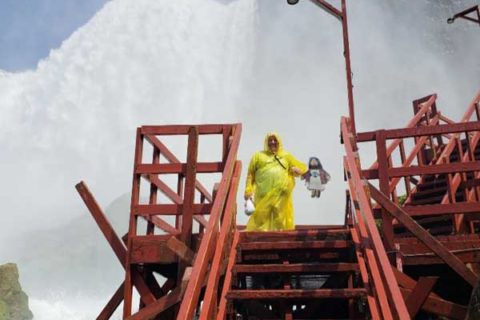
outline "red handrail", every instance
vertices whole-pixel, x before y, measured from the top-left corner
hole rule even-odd
[[[194,314],[199,302],[201,289],[206,279],[208,265],[212,262],[215,246],[215,242],[219,234],[219,226],[221,219],[225,214],[225,209],[232,210],[232,208],[226,205],[228,195],[230,190],[235,189],[238,184],[238,177],[240,166],[236,161],[236,158],[240,140],[241,126],[237,125],[233,133],[233,138],[229,150],[222,175],[220,185],[213,203],[213,207],[211,212],[209,221],[204,233],[192,270],[192,276],[188,282],[179,310],[177,319],[181,320],[193,319]],[[212,268],[218,268],[218,266],[212,266]],[[226,218],[222,223],[226,223]]]
[[[353,220],[355,229],[362,238],[364,245],[364,255],[366,259],[369,275],[373,281],[374,285],[372,289],[381,309],[382,319],[409,319],[407,308],[394,275],[374,219],[370,199],[368,192],[367,186],[361,174],[360,161],[358,154],[354,148],[356,142],[354,137],[348,126],[348,119],[342,116],[341,125],[341,130],[346,154],[345,159],[347,175],[350,189],[350,193],[356,206],[355,214]]]

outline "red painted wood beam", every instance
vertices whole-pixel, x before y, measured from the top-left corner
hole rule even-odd
[[[109,320],[110,318],[121,303],[123,301],[124,283],[123,281],[122,283],[108,302],[103,309],[96,319],[97,320]]]
[[[185,208],[184,204],[180,205],[172,204],[159,204],[153,205],[148,204],[144,205],[137,205],[132,208],[132,213],[138,216],[143,216],[168,215],[182,215]],[[196,215],[200,214],[205,215],[210,214],[212,208],[212,204],[209,203],[205,204],[193,204],[191,207],[192,213]]]
[[[389,168],[388,173],[389,177],[399,177],[421,175],[426,175],[441,174],[463,172],[480,171],[480,161],[471,161],[471,162],[440,164],[424,166],[413,166],[402,168],[403,167],[393,168]]]
[[[147,142],[149,142],[154,148],[158,148],[163,156],[170,162],[173,163],[180,163],[179,159],[155,136],[153,135],[146,135],[145,137]],[[208,190],[198,181],[196,181],[195,185],[197,190],[203,194],[209,202],[212,202],[212,196]]]
[[[351,241],[345,240],[327,240],[323,241],[322,240],[318,241],[289,241],[267,242],[256,242],[240,243],[239,246],[242,250],[282,250],[305,249],[322,249],[329,248],[334,249],[348,248],[352,245]]]
[[[168,294],[157,300],[153,303],[147,306],[140,310],[135,314],[125,318],[125,320],[142,320],[153,319],[159,314],[171,307],[180,302],[182,297],[182,287],[178,287],[172,291]]]
[[[181,232],[180,239],[187,247],[190,247],[191,242],[193,219],[193,215],[198,213],[194,211],[195,193],[195,186],[197,170],[198,147],[199,137],[199,129],[196,125],[189,128],[188,135],[187,164],[185,176],[186,180],[184,194],[184,204],[181,212],[182,216]],[[181,276],[181,270],[179,276]]]
[[[132,255],[128,253],[124,264],[125,270],[124,293],[123,314],[123,318],[130,316],[132,312],[133,282],[134,277],[139,276],[139,274],[136,270],[134,265],[131,262]],[[134,166],[142,162],[143,155],[144,137],[141,133],[140,128],[137,128],[135,142]],[[139,204],[140,194],[140,184],[141,176],[133,172],[132,178],[131,207]],[[137,235],[137,217],[130,212],[128,232],[128,240],[127,249],[129,253],[132,252],[132,237]]]
[[[266,290],[230,290],[227,295],[227,299],[243,300],[244,299],[298,299],[302,298],[307,299],[333,298],[340,299],[354,298],[366,295],[366,290],[363,288],[355,288],[351,289],[313,289],[309,290],[305,289],[294,289],[288,290],[280,289],[276,290],[272,289]]]
[[[234,274],[235,273],[301,273],[344,272],[352,272],[360,270],[357,263],[328,263],[310,263],[288,264],[287,265],[281,264],[258,264],[250,265],[244,264],[235,266],[233,269]]]
[[[242,242],[246,242],[250,241],[254,242],[259,241],[282,240],[310,240],[330,238],[337,236],[349,235],[351,229],[343,228],[334,229],[330,230],[311,230],[307,229],[303,230],[273,231],[257,232],[256,231],[242,232],[240,234],[240,238]]]
[[[431,216],[447,214],[453,214],[460,213],[464,214],[473,213],[480,213],[480,203],[476,202],[472,202],[470,203],[462,203],[440,204],[427,205],[415,206],[404,206],[403,210],[411,216]]]
[[[182,204],[183,200],[181,196],[179,195],[174,191],[165,183],[157,176],[159,175],[150,174],[152,175],[145,175],[142,177],[152,184],[175,204]]]
[[[351,135],[347,118],[342,117],[341,122],[341,130],[346,152],[344,159],[351,194],[353,199],[357,202],[358,209],[356,208],[357,220],[360,231],[359,236],[365,238],[366,243],[372,247],[363,250],[367,257],[369,266],[375,286],[376,293],[384,293],[382,297],[379,297],[379,304],[382,314],[385,319],[391,319],[394,315],[400,319],[408,319],[408,312],[394,275],[377,228],[375,223],[371,206],[371,200],[368,194],[368,188],[360,174],[361,166],[358,154],[355,150],[351,140],[345,138]]]
[[[136,166],[135,171],[138,174],[146,175],[153,174],[186,174],[188,164],[182,163],[167,163],[163,164],[140,164]],[[196,164],[196,173],[218,173],[222,172],[223,168],[223,162],[205,162]]]
[[[82,181],[75,186],[77,190],[103,234],[110,245],[121,265],[125,268],[127,256],[127,251],[122,241],[118,236],[109,222],[102,210],[85,183]],[[155,298],[144,281],[141,277],[135,276],[133,282],[141,296],[142,300],[146,304],[152,303],[155,299]]]
[[[152,216],[150,217],[146,217],[144,218],[148,221],[151,221],[156,227],[172,235],[176,235],[180,234],[180,231],[171,225],[161,218],[156,216]]]
[[[363,284],[367,291],[367,299],[371,315],[372,315],[372,319],[381,319],[380,313],[380,309],[371,286],[372,286],[371,280],[368,271],[366,263],[365,258],[362,252],[362,247],[358,233],[355,226],[351,230],[352,239],[355,245],[355,251]]]
[[[406,304],[411,318],[414,319],[432,290],[438,279],[438,277],[420,277],[420,278],[413,290],[406,300]]]
[[[236,216],[236,200],[241,170],[241,165],[239,162],[234,171],[224,210],[225,211],[220,231],[217,242],[215,246],[215,253],[211,265],[207,280],[207,285],[203,300],[203,304],[199,320],[210,320],[215,318],[218,306],[218,294],[220,277],[223,273],[224,260],[228,258],[227,253],[231,254],[231,250],[228,246],[232,240],[236,246],[234,239],[230,238],[232,230],[235,224]],[[225,252],[227,248],[230,252]],[[227,273],[232,269],[227,269]],[[228,285],[224,283],[223,286]]]
[[[225,277],[223,286],[219,301],[219,305],[216,320],[222,320],[226,319],[227,307],[228,302],[226,296],[231,287],[232,279],[232,273],[227,271],[232,269],[236,261],[237,249],[237,245],[239,241],[239,232],[235,231],[233,240],[230,252],[228,257],[228,261],[226,270],[227,270]]]
[[[464,279],[471,285],[474,287],[478,279],[476,275],[471,270],[466,267],[464,263],[460,260],[446,248],[436,239],[429,232],[424,229],[403,210],[394,203],[386,196],[368,182],[372,198],[378,203],[388,212],[401,223],[420,240],[441,258]]]
[[[189,281],[186,289],[185,296],[179,310],[178,319],[192,319],[199,299],[201,289],[208,265],[211,260],[214,247],[214,241],[217,236],[218,225],[225,206],[227,196],[234,174],[241,164],[236,159],[240,141],[241,127],[240,125],[235,128],[232,141],[219,187],[213,206],[211,215],[193,266],[193,272],[196,276]]]
[[[191,125],[161,125],[157,126],[141,126],[141,133],[144,135],[185,135],[189,132]],[[222,134],[224,129],[232,126],[233,125],[217,124],[209,124],[205,125],[198,125],[198,133],[202,135],[217,134]],[[239,124],[233,124],[234,126]]]
[[[421,309],[427,312],[446,317],[449,319],[458,320],[464,320],[468,309],[464,306],[457,304],[451,302],[440,298],[434,297],[430,295],[424,302]],[[413,289],[400,288],[404,297],[408,300],[408,296],[412,293]]]
[[[437,135],[447,134],[468,132],[475,131],[480,131],[480,121],[471,121],[469,122],[464,122],[449,124],[439,124],[432,126],[431,125],[408,128],[394,129],[384,130],[385,137],[388,141],[388,139],[397,139]],[[379,131],[376,131],[359,133],[357,137],[357,142],[364,141],[370,141],[374,140]]]

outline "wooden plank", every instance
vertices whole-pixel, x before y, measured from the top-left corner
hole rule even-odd
[[[388,289],[385,285],[382,275],[383,270],[380,269],[381,264],[377,262],[374,249],[370,248],[365,248],[364,250],[366,259],[370,272],[372,286],[376,296],[378,300],[378,304],[380,307],[382,315],[381,319],[394,319],[394,314],[395,310],[392,310],[391,303],[396,306],[396,301],[391,299],[389,296]],[[398,286],[395,288],[399,290]],[[390,267],[392,269],[396,268]]]
[[[236,203],[237,193],[241,169],[236,167],[233,174],[231,185],[227,198],[224,211],[225,211],[222,221],[220,232],[215,248],[215,252],[207,280],[207,286],[205,292],[203,301],[204,301],[199,319],[200,320],[210,320],[215,318],[216,316],[218,297],[219,283],[220,277],[223,272],[222,267],[226,258],[226,246],[229,241],[233,241],[232,245],[236,245],[235,239],[231,239],[230,237],[236,218]],[[231,269],[227,269],[226,273],[230,273]],[[229,254],[233,254],[231,250]]]
[[[170,237],[170,238],[166,243],[166,247],[172,251],[174,253],[182,260],[189,265],[192,265],[195,257],[195,254],[186,244],[179,240],[175,237]]]
[[[400,286],[404,288],[413,290],[415,288],[417,281],[416,281],[401,271],[395,268],[393,268],[394,273],[397,280]],[[430,294],[431,297],[440,298],[439,296],[432,292]]]
[[[373,186],[374,185],[369,184],[372,197],[378,203],[388,212],[400,222],[420,240],[441,258],[454,270],[471,285],[474,287],[477,281],[477,276],[469,269],[465,266],[466,265],[447,249],[427,231],[424,229],[403,210],[395,204],[382,193]]]
[[[414,265],[427,265],[444,264],[445,262],[440,258],[434,254],[432,255],[408,255],[403,257],[403,264],[407,266]],[[470,263],[480,263],[480,256],[477,251],[473,252],[465,252],[455,253],[455,256],[465,264]]]
[[[272,289],[266,290],[230,290],[227,295],[227,299],[235,300],[256,299],[297,299],[301,298],[308,299],[317,298],[315,299],[336,298],[341,299],[348,298],[352,298],[366,295],[366,290],[363,288],[356,288],[352,289],[316,289],[308,290],[296,289],[286,290],[280,289],[276,290]]]
[[[132,316],[128,316],[125,320],[149,320],[153,319],[158,315],[169,308],[173,306],[181,301],[182,293],[181,287],[178,287],[172,291],[168,294],[157,300],[153,303],[145,307]]]
[[[473,251],[480,251],[480,241],[476,240],[457,240],[459,241],[452,240],[447,241],[440,241],[444,247],[453,253],[457,253]],[[425,245],[421,242],[417,243],[405,244],[400,244],[400,250],[403,255],[407,256],[411,254],[425,254],[425,255],[429,254],[434,255],[434,253]]]
[[[244,264],[235,266],[233,269],[233,273],[304,273],[320,273],[343,272],[351,272],[360,270],[357,263],[299,263],[297,264],[258,264],[250,265]]]
[[[75,186],[78,192],[101,231],[104,236],[121,264],[124,265],[126,258],[126,248],[121,240],[118,236],[110,223],[106,217],[103,211],[93,196],[85,182],[81,181]]]
[[[377,156],[379,179],[379,186],[381,191],[388,196],[390,196],[389,188],[390,182],[388,173],[389,165],[386,147],[386,143],[385,130],[378,130],[376,136],[376,144]],[[393,219],[386,212],[382,212],[382,216],[383,240],[384,240],[385,250],[392,251],[394,247],[393,240],[394,235],[393,226]]]
[[[82,181],[75,186],[77,190],[96,222],[107,241],[110,245],[116,256],[123,268],[126,268],[127,251],[122,241],[118,236],[106,217],[103,211],[90,191],[85,182]],[[147,304],[152,303],[155,299],[142,278],[138,278],[132,283],[134,283],[141,296],[142,300]]]
[[[228,262],[223,286],[222,291],[219,302],[219,306],[217,315],[216,320],[222,320],[226,319],[227,305],[228,302],[226,297],[229,290],[230,290],[233,276],[232,272],[230,272],[235,264],[236,257],[237,251],[237,246],[239,239],[239,233],[237,230],[234,234],[232,245],[228,258]]]
[[[418,281],[413,290],[406,300],[406,304],[411,318],[414,319],[432,290],[438,279],[438,277],[420,277]]]
[[[290,241],[299,240],[317,240],[328,238],[328,239],[335,238],[340,238],[349,234],[350,230],[346,228],[341,229],[323,230],[308,230],[310,229],[302,230],[274,231],[257,232],[253,231],[249,232],[240,232],[240,238],[241,242],[273,241],[284,240],[292,240]]]
[[[134,277],[140,278],[131,263],[131,254],[126,256],[125,267],[124,295],[123,314],[123,318],[130,316],[132,312],[133,280]],[[142,162],[144,137],[141,133],[140,128],[137,128],[136,133],[135,146],[134,167]],[[131,198],[131,208],[139,203],[140,193],[140,176],[133,171]],[[132,247],[132,237],[137,234],[137,217],[130,213],[127,250],[130,254]]]
[[[177,318],[182,319],[192,319],[200,294],[202,282],[202,277],[206,272],[208,265],[212,256],[212,252],[214,248],[213,242],[216,237],[219,223],[226,201],[228,191],[232,182],[233,177],[236,176],[241,167],[241,163],[236,160],[238,148],[240,140],[241,125],[237,125],[233,133],[233,139],[222,176],[219,189],[216,196],[207,228],[199,248],[193,269],[194,274],[200,275],[190,281],[185,293],[185,298],[180,306],[179,313]]]
[[[186,178],[184,194],[184,204],[182,210],[182,222],[180,240],[190,247],[191,243],[192,228],[194,211],[195,191],[195,185],[197,170],[197,166],[199,130],[197,126],[193,126],[189,129],[187,159]],[[181,274],[181,270],[179,274]]]
[[[158,187],[155,183],[150,183],[150,185],[149,204],[155,204],[157,203],[158,193]],[[160,152],[158,149],[154,148],[153,150],[152,161],[153,164],[158,164],[160,161]],[[146,233],[149,234],[154,234],[155,230],[155,224],[150,220],[152,219],[146,219],[147,221],[147,229]]]
[[[476,202],[470,203],[460,203],[438,204],[429,205],[413,206],[404,206],[403,210],[411,216],[430,216],[447,214],[466,213],[480,213],[480,203]]]
[[[96,320],[109,320],[115,311],[123,300],[124,285],[124,281],[122,283],[116,291],[112,297],[105,306],[101,312],[97,317]]]
[[[302,259],[321,260],[332,260],[336,259],[336,260],[340,259],[342,254],[338,250],[336,251],[323,252],[318,250],[315,252],[301,252],[293,250],[292,252],[288,252],[289,255],[292,256],[294,255],[298,257],[302,257]],[[272,252],[252,251],[246,253],[242,252],[243,261],[247,262],[260,261],[273,261],[280,260],[281,256],[280,252]]]
[[[186,174],[187,168],[187,164],[183,163],[166,163],[164,164],[138,164],[135,168],[135,173],[145,175],[156,174]],[[223,166],[223,162],[205,162],[197,164],[197,173],[217,173],[222,172]]]
[[[358,209],[355,210],[357,217],[358,224],[363,230],[359,236],[370,240],[365,244],[369,244],[374,251],[366,249],[364,251],[368,256],[368,263],[374,267],[372,274],[376,293],[384,291],[387,295],[379,298],[379,304],[384,319],[392,319],[394,314],[400,320],[409,319],[407,309],[395,278],[392,271],[392,267],[388,258],[373,217],[370,195],[367,193],[368,187],[365,183],[360,174],[360,160],[351,142],[344,139],[346,155],[344,158],[346,164],[345,168],[348,174],[348,179],[350,191],[352,196],[358,203]],[[350,133],[347,118],[342,117],[341,122],[341,128],[342,136],[347,137]],[[389,300],[396,302],[390,304]],[[379,273],[381,269],[382,274]]]
[[[132,208],[133,214],[140,216],[168,215],[182,215],[185,209],[185,205],[167,204],[157,204],[155,205],[146,204],[142,205],[137,205]],[[203,215],[210,214],[212,208],[212,204],[208,203],[203,204],[193,204],[190,209],[194,215],[202,214]]]
[[[363,177],[369,180],[378,179],[379,177],[379,173],[378,169],[364,169],[366,170],[361,170],[361,173]]]
[[[188,134],[191,125],[159,125],[157,126],[151,125],[147,126],[141,126],[141,133],[145,135],[184,135]],[[209,124],[207,125],[198,125],[198,133],[203,135],[204,134],[222,134],[224,127],[229,127],[233,125],[215,124]]]
[[[466,307],[461,305],[450,302],[451,301],[444,300],[438,297],[433,297],[430,295],[423,304],[421,308],[427,312],[446,317],[449,319],[458,320],[464,320],[466,315],[467,309]],[[400,288],[401,291],[406,300],[413,290],[405,288]]]
[[[145,216],[146,220],[150,221],[158,228],[168,233],[173,235],[177,235],[180,234],[180,231],[175,228],[165,221],[159,217],[155,216],[150,216],[152,217],[146,217]]]
[[[367,291],[367,300],[371,315],[373,319],[380,319],[380,309],[378,305],[377,301],[372,290],[368,272],[364,255],[361,249],[362,249],[358,233],[360,233],[355,229],[360,226],[356,225],[351,230],[352,241],[354,242],[355,248],[355,254],[358,262],[360,274],[363,283],[363,287],[371,289]]]
[[[167,239],[163,236],[136,236],[131,241],[131,251],[130,255],[132,264],[145,263],[171,263],[176,262],[176,256],[167,246]]]
[[[434,126],[422,126],[407,128],[393,129],[385,130],[385,135],[386,139],[399,139],[404,138],[437,135],[456,133],[476,131],[480,131],[480,121],[471,121],[469,122],[464,122],[448,124],[438,124]],[[375,138],[375,131],[370,132],[358,133],[357,138],[357,142],[373,141]]]
[[[180,162],[176,156],[161,142],[158,138],[153,135],[146,135],[146,138],[149,143],[155,148],[159,149],[161,153],[169,162],[174,163],[180,163]],[[208,190],[198,181],[196,181],[195,184],[196,189],[204,195],[209,202],[212,202],[212,196]]]
[[[158,190],[164,194],[167,197],[175,204],[181,204],[183,203],[183,199],[165,183],[156,175],[150,174],[152,175],[148,175],[142,176],[146,179],[151,183],[158,188]],[[154,203],[156,202],[152,202],[152,204]]]
[[[403,167],[392,168],[388,169],[388,175],[391,177],[399,177],[421,175],[427,175],[440,174],[462,172],[476,171],[480,171],[480,161],[470,161],[472,162],[453,163],[443,164],[439,164],[424,166],[412,166],[403,168]]]
[[[334,249],[348,248],[352,245],[352,241],[342,240],[326,240],[324,241],[289,241],[267,242],[256,242],[240,243],[241,250],[274,250],[309,249],[322,249],[327,248]]]

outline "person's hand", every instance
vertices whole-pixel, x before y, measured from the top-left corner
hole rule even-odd
[[[295,175],[299,175],[301,174],[301,170],[299,168],[295,167],[291,167],[291,172],[295,174]]]

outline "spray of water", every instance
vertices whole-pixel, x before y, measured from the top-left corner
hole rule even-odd
[[[0,143],[2,155],[0,197],[3,211],[0,236],[1,260],[19,262],[22,283],[30,296],[32,309],[38,319],[93,319],[99,310],[98,296],[102,296],[101,305],[122,281],[121,269],[86,211],[73,186],[80,180],[86,180],[104,207],[130,189],[135,127],[144,124],[227,122],[238,121],[239,100],[245,78],[250,72],[253,59],[254,23],[256,16],[256,2],[252,0],[240,1],[192,0],[115,0],[109,2],[86,25],[79,29],[34,70],[20,73],[0,72]],[[120,200],[120,207],[128,207],[128,195]],[[83,292],[84,296],[73,299],[77,292]],[[119,219],[128,221],[126,213]],[[6,246],[7,241],[16,245]]]
[[[296,223],[342,223],[344,202],[342,147],[339,143],[339,117],[347,113],[340,24],[308,1],[289,7],[284,1],[224,0],[115,0],[110,2],[87,24],[68,39],[33,71],[15,74],[0,72],[0,144],[2,151],[0,198],[3,208],[0,243],[21,243],[23,248],[1,248],[2,257],[20,262],[20,270],[37,319],[93,318],[121,281],[122,271],[74,192],[73,184],[85,178],[102,205],[110,204],[106,214],[126,223],[135,127],[142,124],[221,122],[242,121],[244,128],[239,158],[246,164],[251,154],[261,148],[264,133],[273,130],[280,132],[287,149],[302,160],[317,154],[333,179],[319,201],[311,200],[301,185],[295,190]],[[411,115],[411,100],[433,92],[440,93],[441,110],[457,120],[480,83],[480,67],[474,53],[479,51],[478,29],[459,22],[447,27],[445,18],[475,3],[449,0],[395,1],[372,0],[348,2],[358,130],[371,130],[381,127],[401,127]],[[23,230],[21,241],[14,241],[13,231]],[[366,163],[374,156],[364,152],[361,159]],[[54,285],[69,287],[60,295]],[[42,296],[46,288],[53,290],[51,295]],[[239,215],[239,223],[246,223],[246,217]]]

